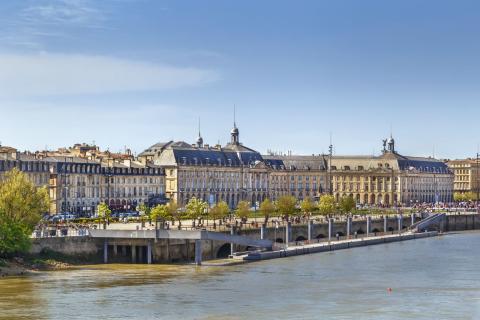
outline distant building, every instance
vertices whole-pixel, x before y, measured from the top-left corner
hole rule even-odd
[[[451,170],[454,174],[454,192],[463,195],[470,194],[477,195],[480,191],[480,163],[475,159],[468,158],[470,159],[462,159],[452,160],[448,161],[448,165]]]
[[[14,149],[0,148],[0,178],[6,171],[16,168],[27,174],[30,180],[38,186],[48,186],[51,203],[50,202],[50,213],[71,212],[86,214],[92,214],[100,202],[107,202],[113,210],[125,211],[135,209],[138,204],[154,202],[158,203],[160,199],[164,199],[165,183],[165,174],[163,168],[152,165],[146,165],[136,161],[130,160],[130,157],[106,158],[100,159],[81,153],[76,154],[69,152],[62,153],[58,151],[53,154],[49,152],[21,153]]]
[[[235,123],[231,133],[231,142],[223,147],[219,145],[211,146],[204,144],[200,133],[195,144],[191,144],[181,141],[156,144],[143,152],[139,155],[139,160],[144,163],[151,161],[156,165],[163,167],[165,171],[166,193],[167,197],[176,201],[182,206],[194,197],[204,200],[212,205],[220,201],[225,201],[232,207],[236,206],[240,200],[248,200],[254,205],[268,197],[268,169],[260,153],[241,144],[239,138],[239,131]]]
[[[352,196],[359,204],[382,205],[388,206],[399,205],[408,205],[419,203],[449,202],[453,200],[453,174],[443,161],[430,158],[404,156],[396,152],[394,139],[383,140],[383,151],[381,156],[334,156],[331,161],[332,191],[337,199],[343,196]]]

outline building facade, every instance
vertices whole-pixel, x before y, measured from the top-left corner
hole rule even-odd
[[[444,162],[436,159],[404,156],[396,152],[394,138],[384,140],[382,156],[338,156],[332,157],[330,171],[332,179],[331,184],[332,192],[337,199],[346,196],[352,196],[358,204],[381,205],[386,206],[403,205],[408,206],[419,203],[453,202],[453,174]]]
[[[164,199],[165,183],[165,174],[163,168],[144,164],[127,159],[122,161],[113,158],[106,162],[71,156],[49,156],[44,153],[21,153],[12,148],[6,152],[0,152],[0,176],[11,169],[16,168],[25,173],[32,182],[39,186],[44,186],[48,188],[50,199],[50,213],[72,212],[84,215],[90,215],[94,213],[99,203],[105,202],[114,210],[123,211],[135,209],[140,203],[156,203]]]
[[[465,195],[470,194],[476,197],[479,192],[480,194],[480,161],[476,159],[460,159],[448,161],[448,165],[451,170],[454,174],[454,192],[460,195]]]

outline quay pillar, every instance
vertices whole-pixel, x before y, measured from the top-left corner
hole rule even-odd
[[[334,219],[330,218],[328,220],[328,241],[330,242],[332,238],[333,234],[333,220]]]
[[[136,254],[136,247],[137,246],[133,245],[131,246],[132,262],[134,264],[135,264],[137,259]]]
[[[313,222],[314,221],[310,220],[308,222],[308,241],[311,242],[313,237]]]
[[[385,235],[388,231],[388,219],[387,215],[384,215],[384,227],[383,227]]]
[[[398,231],[400,235],[402,233],[403,225],[403,217],[400,213],[400,215],[398,215]]]
[[[198,267],[199,266],[202,264],[202,241],[200,240],[195,240],[195,263]]]
[[[371,216],[367,216],[367,219],[366,223],[367,221],[366,232],[366,236],[369,237],[371,232]]]
[[[104,263],[107,264],[108,262],[108,241],[106,238],[104,241],[104,247],[103,251],[104,255]]]
[[[288,247],[288,245],[291,241],[291,222],[288,222],[286,226],[285,235],[285,246]]]
[[[113,246],[114,256],[117,256],[118,254],[118,248],[117,244],[114,244]]]
[[[150,241],[148,241],[147,248],[147,262],[148,264],[152,264],[152,245]]]
[[[235,251],[235,244],[233,243],[231,243],[231,255],[232,257]],[[235,234],[235,230],[233,226],[232,225],[230,233],[233,237]]]
[[[347,220],[347,239],[350,239],[352,231],[352,217],[348,217]]]
[[[265,240],[266,232],[266,226],[267,225],[263,224],[262,223],[260,231],[261,233],[261,240]]]
[[[415,213],[412,213],[411,216],[411,225],[412,227],[415,223],[416,217]]]

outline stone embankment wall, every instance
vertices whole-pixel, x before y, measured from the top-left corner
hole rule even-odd
[[[58,252],[65,255],[81,257],[92,257],[92,262],[100,261],[103,256],[104,240],[85,237],[60,237],[52,238],[34,239],[31,253],[39,253],[43,250]],[[191,240],[175,240],[160,239],[151,241],[153,263],[189,262],[194,260],[195,253],[195,242]],[[108,242],[108,260],[112,263],[129,263],[133,262],[146,263],[148,240],[134,239],[113,239]],[[448,215],[444,221],[430,227],[432,230],[448,232],[480,229],[480,215],[470,214],[466,215]],[[225,257],[230,253],[230,244],[214,241],[202,241],[203,260],[207,260]],[[308,239],[308,225],[292,225],[290,241],[303,241]],[[267,228],[265,232],[265,238],[279,242],[284,242],[286,237],[285,227]],[[328,224],[314,224],[312,230],[312,239],[320,240],[328,237]],[[345,236],[347,232],[347,222],[334,222],[331,235]],[[359,236],[366,233],[366,220],[352,222],[352,236],[356,231]],[[256,239],[260,239],[260,229],[255,229],[238,230],[238,234]],[[371,226],[372,233],[379,232],[384,232],[384,219],[373,219]],[[387,232],[397,233],[398,229],[398,220],[395,216],[387,220]],[[412,221],[409,215],[403,217],[403,229],[410,227]],[[239,251],[245,250],[249,248],[235,248]]]

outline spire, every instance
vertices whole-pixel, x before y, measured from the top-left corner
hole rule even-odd
[[[236,106],[234,103],[234,128],[236,128]]]
[[[198,137],[196,143],[198,148],[202,148],[203,146],[203,139],[201,135],[201,120],[199,116],[198,123]]]
[[[236,124],[236,107],[234,103],[234,126],[232,130],[231,131],[231,144],[236,145],[240,144],[239,143],[239,131]]]

